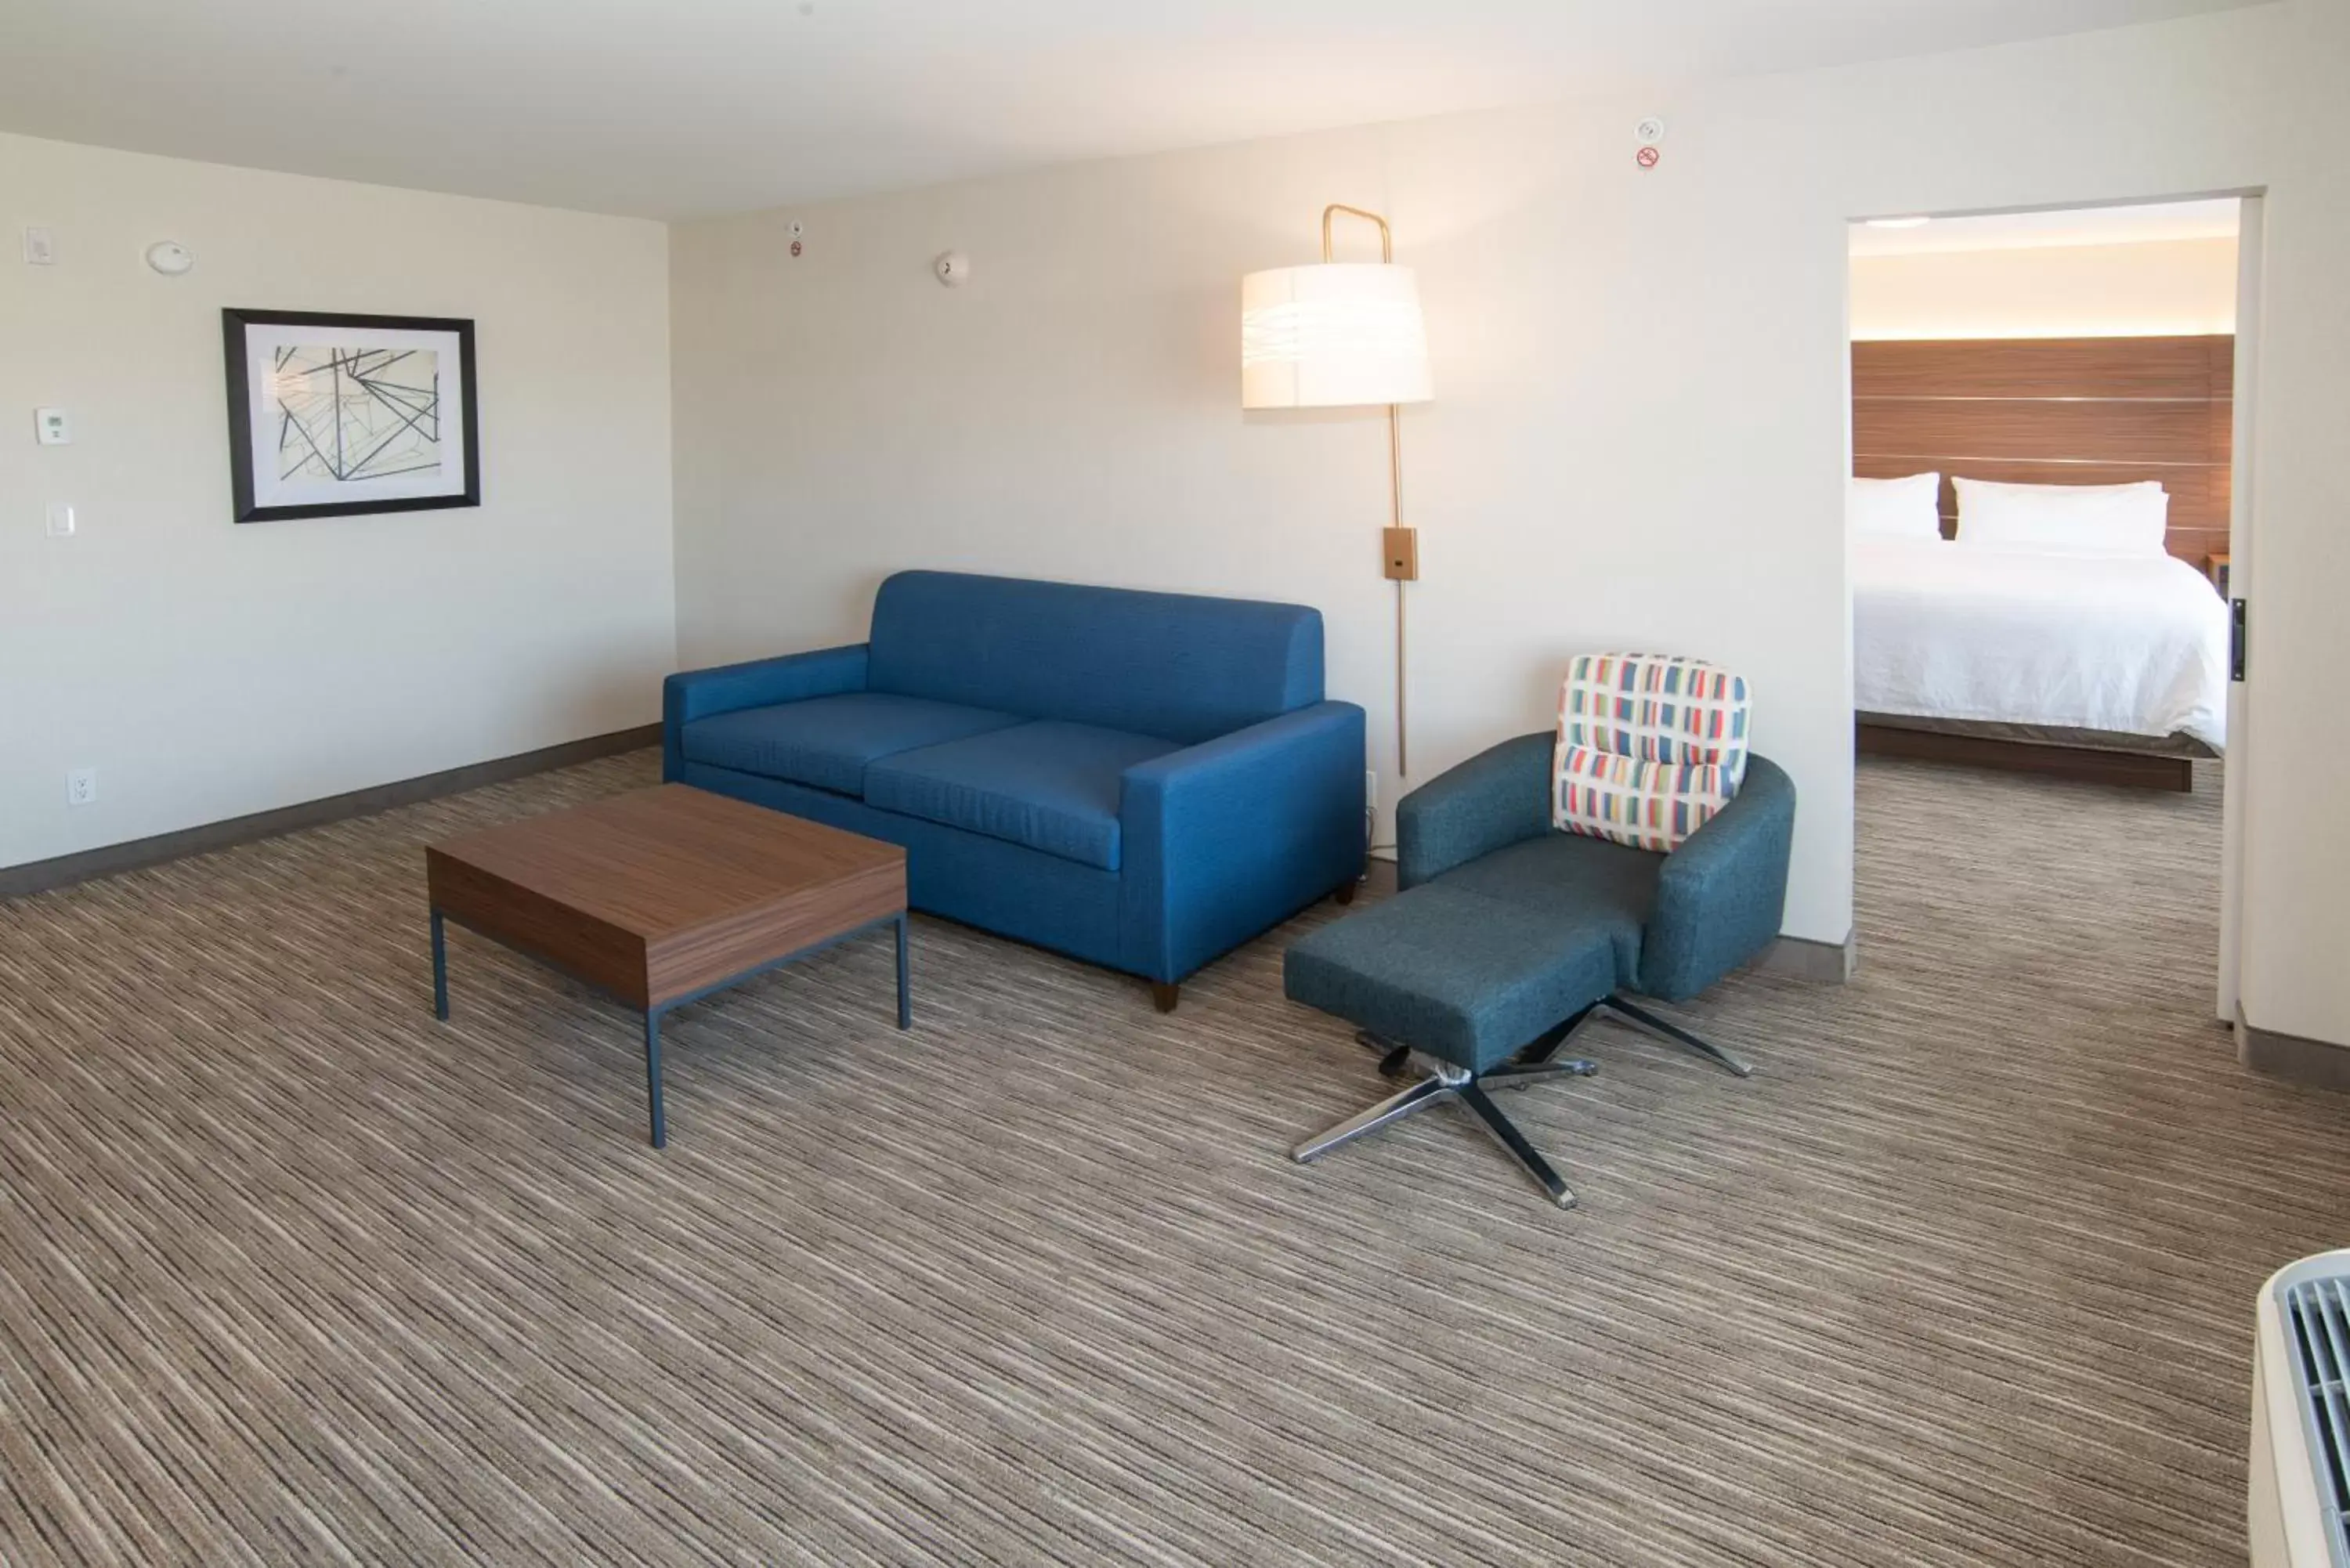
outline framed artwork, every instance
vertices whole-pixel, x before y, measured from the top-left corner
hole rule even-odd
[[[230,309],[223,310],[234,521],[240,523],[480,505],[473,327],[469,319]]]

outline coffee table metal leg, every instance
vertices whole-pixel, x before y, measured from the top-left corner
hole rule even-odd
[[[430,919],[431,943],[433,969],[435,1018],[443,1021],[449,1018],[444,921],[442,912],[436,908],[432,909]]]
[[[900,912],[895,919],[898,1028],[904,1030],[910,1027],[910,1003],[909,976],[908,917]]]
[[[653,1147],[663,1148],[666,1144],[665,1120],[662,1092],[660,1028],[663,1010],[654,1009],[645,1012],[644,1030],[650,1116],[650,1137]]]

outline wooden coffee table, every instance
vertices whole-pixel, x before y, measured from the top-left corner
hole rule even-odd
[[[444,921],[452,921],[564,971],[642,1012],[653,1147],[666,1147],[660,1029],[668,1012],[886,923],[895,926],[898,1027],[910,1027],[905,852],[901,847],[673,783],[455,837],[426,848],[436,1017],[449,1017]]]

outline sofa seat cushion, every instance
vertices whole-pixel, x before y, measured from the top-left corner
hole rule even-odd
[[[873,762],[866,772],[867,804],[1008,841],[1106,870],[1118,871],[1121,864],[1119,810],[1123,773],[1134,765],[1180,749],[1174,742],[1114,730],[1053,721],[1035,721]]]
[[[1479,1073],[1507,1060],[1542,1033],[1616,989],[1617,962],[1610,934],[1602,922],[1550,918],[1442,880],[1422,885],[1315,930],[1286,950],[1284,989],[1291,999],[1341,1017],[1381,1035]]]
[[[1614,962],[1616,986],[1636,990],[1644,930],[1654,908],[1664,856],[1600,838],[1556,831],[1505,846],[1447,872],[1430,884],[1478,894],[1523,911],[1527,918],[1555,924],[1569,924],[1604,936]]]
[[[886,693],[858,692],[827,696],[718,714],[684,724],[680,741],[688,761],[797,783],[852,796],[864,794],[868,765],[879,758],[1025,723],[1019,716],[954,704]]]

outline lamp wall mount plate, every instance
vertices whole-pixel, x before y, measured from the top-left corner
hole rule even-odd
[[[157,274],[167,276],[181,276],[191,271],[194,265],[194,257],[186,246],[176,241],[163,240],[150,245],[143,254],[146,264]]]
[[[965,254],[956,250],[950,250],[942,253],[935,258],[933,265],[934,273],[942,285],[949,287],[959,286],[969,280],[972,264]]]
[[[1408,526],[1391,526],[1382,530],[1383,570],[1385,577],[1400,583],[1418,580],[1417,529]]]

